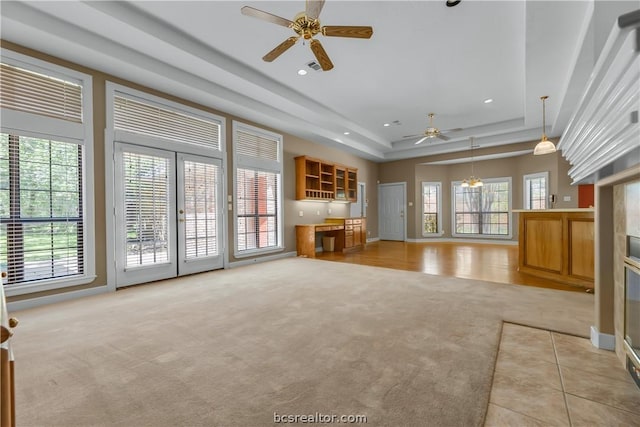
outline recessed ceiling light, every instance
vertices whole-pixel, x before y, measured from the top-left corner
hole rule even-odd
[[[384,127],[388,127],[391,125],[388,123],[384,123],[383,127],[384,125]]]
[[[493,101],[493,99],[491,98],[487,98],[489,99],[485,99],[483,102],[486,104],[492,103]]]
[[[307,71],[303,69],[301,69],[297,71],[298,75],[306,75],[307,73]]]
[[[334,138],[334,142],[335,141],[339,143],[343,143],[343,141],[338,138]]]
[[[348,135],[351,133],[347,131],[346,132],[345,130],[344,135]]]

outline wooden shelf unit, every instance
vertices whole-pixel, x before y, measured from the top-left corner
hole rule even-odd
[[[296,200],[336,201],[357,201],[357,169],[323,161],[319,159],[306,156],[299,156],[295,158],[296,166]]]

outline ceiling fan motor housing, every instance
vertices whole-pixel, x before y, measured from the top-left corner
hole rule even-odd
[[[307,16],[305,12],[301,12],[296,15],[294,20],[294,24],[293,29],[297,34],[307,40],[311,38],[321,32],[321,25],[319,19],[312,19]]]

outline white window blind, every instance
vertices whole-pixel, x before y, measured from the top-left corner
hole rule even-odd
[[[217,234],[218,226],[217,203],[217,178],[219,174],[217,165],[190,161],[184,161],[184,180],[185,184],[184,193],[185,239],[185,259],[193,259],[218,255],[219,253]]]
[[[83,273],[84,265],[82,183],[82,147],[76,144],[4,134],[0,135],[0,269],[8,274],[3,283],[10,285],[75,275]]]
[[[125,97],[115,95],[114,100],[114,129],[152,137],[159,138],[171,141],[195,145],[209,149],[221,150],[221,127],[220,123],[158,106],[151,103],[142,102]]]
[[[82,86],[78,83],[69,81],[2,63],[0,67],[0,107],[64,120],[82,124]]]
[[[265,137],[260,135],[241,130],[236,130],[236,155],[243,156],[264,160],[279,161],[279,140]]]
[[[136,267],[169,262],[169,211],[169,184],[168,176],[169,160],[165,158],[129,152],[124,152],[123,157],[125,181],[125,216],[126,238],[126,268]]]

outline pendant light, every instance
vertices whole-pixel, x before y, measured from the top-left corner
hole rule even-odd
[[[541,98],[543,106],[543,118],[542,137],[540,142],[535,146],[533,154],[538,155],[548,154],[556,152],[556,148],[553,142],[548,140],[545,132],[546,126],[545,118],[546,114],[545,109],[545,101],[549,96],[542,96]]]
[[[469,188],[482,187],[483,183],[481,179],[474,176],[474,158],[473,151],[475,147],[474,142],[474,138],[472,137],[470,138],[471,158],[471,175],[469,179],[464,179],[461,184],[461,187],[465,188]]]

